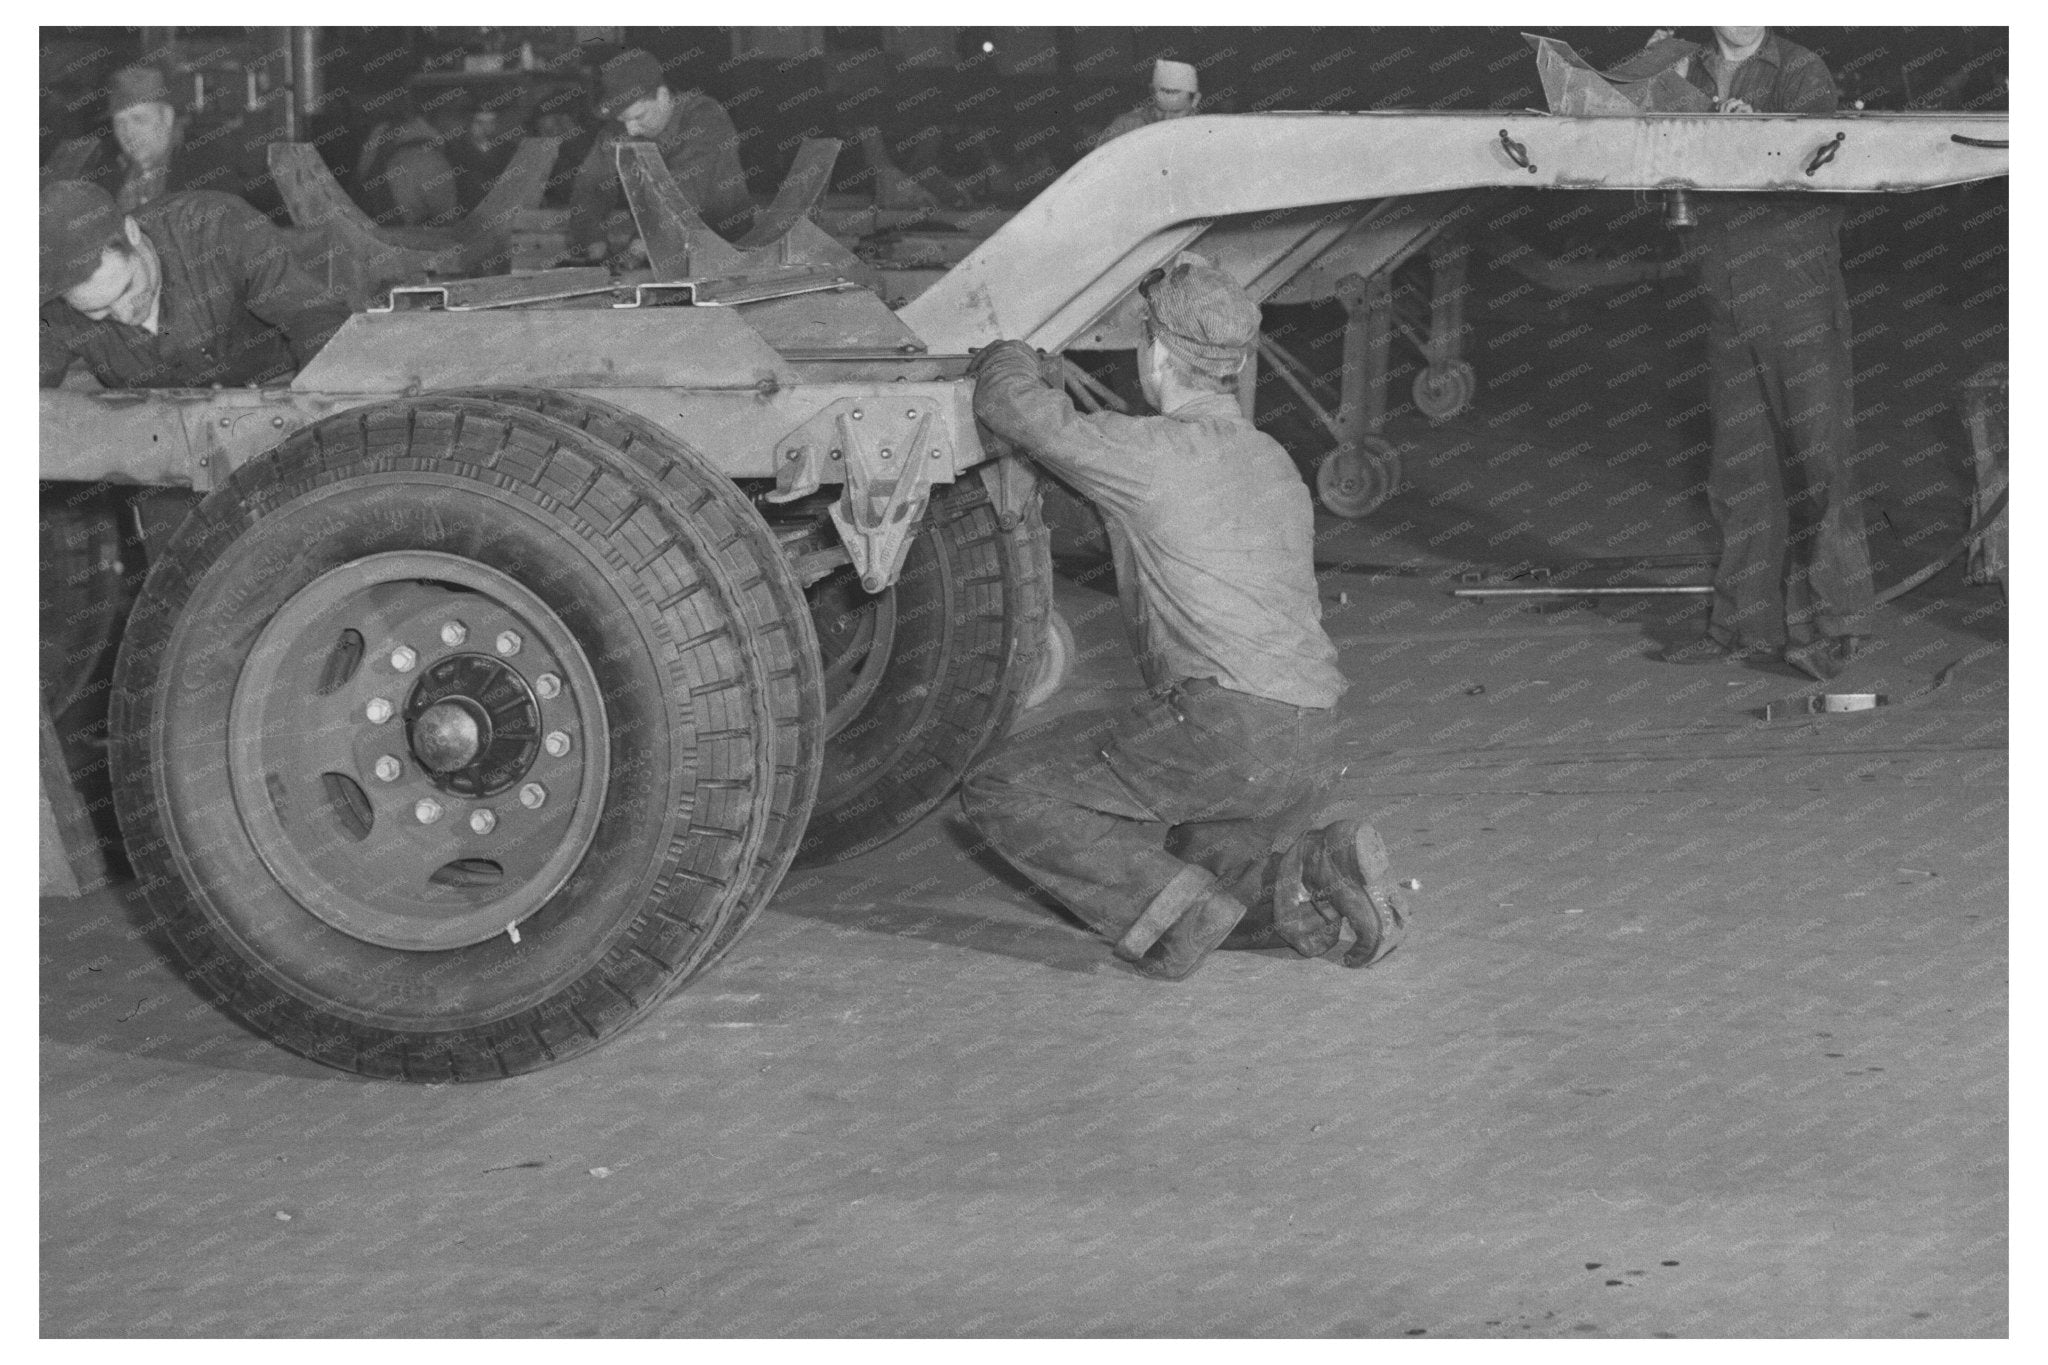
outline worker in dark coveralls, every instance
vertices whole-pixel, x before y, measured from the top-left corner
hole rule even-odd
[[[1320,622],[1309,495],[1285,450],[1246,419],[1232,390],[1259,333],[1259,311],[1236,281],[1196,257],[1147,277],[1140,377],[1159,417],[1079,413],[1027,344],[1000,340],[976,358],[975,414],[988,428],[1095,501],[1109,529],[1126,626],[1148,691],[1128,712],[1075,715],[1006,740],[965,781],[964,810],[997,851],[1113,944],[1116,955],[1150,976],[1183,979],[1215,948],[1290,945],[1309,957],[1329,951],[1347,920],[1358,936],[1346,963],[1362,967],[1391,951],[1405,922],[1379,835],[1358,815],[1310,827],[1350,807],[1319,807],[1340,773],[1334,706],[1347,685]]]
[[[282,232],[237,197],[205,190],[171,194],[124,215],[106,190],[82,181],[58,181],[40,191],[40,380],[44,387],[58,386],[73,361],[79,359],[103,386],[119,389],[275,383],[287,379],[314,356],[348,317],[348,306],[294,262]]]
[[[696,90],[672,91],[659,63],[645,51],[630,49],[601,64],[599,108],[601,118],[616,121],[622,130],[599,137],[577,170],[571,187],[571,245],[593,247],[592,257],[604,255],[604,217],[623,203],[614,150],[620,140],[652,140],[686,199],[710,227],[729,239],[741,237],[751,225],[754,207],[738,155],[739,136],[728,114],[716,100]]]
[[[1788,193],[1700,195],[1687,254],[1697,268],[1709,310],[1711,457],[1707,492],[1722,546],[1705,636],[1661,655],[1666,662],[1741,662],[1779,657],[1818,680],[1831,679],[1867,643],[1873,602],[1872,574],[1851,467],[1854,450],[1850,321],[1839,257],[1839,211],[1826,197]],[[1837,108],[1835,83],[1817,55],[1761,28],[1715,28],[1714,40],[1689,57],[1680,72],[1725,113],[1831,113]]]

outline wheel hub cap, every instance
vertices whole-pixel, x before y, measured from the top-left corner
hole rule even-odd
[[[483,744],[479,719],[462,703],[452,700],[439,703],[427,709],[413,725],[411,739],[414,752],[422,764],[433,771],[445,774],[461,769],[472,762]]]

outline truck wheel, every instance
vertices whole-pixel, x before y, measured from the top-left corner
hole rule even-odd
[[[415,1080],[477,1079],[525,1072],[589,1050],[652,1008],[707,952],[738,899],[767,826],[774,717],[736,588],[656,486],[576,428],[497,404],[440,397],[356,409],[319,422],[238,471],[188,518],[146,580],[117,664],[113,713],[116,800],[129,852],[152,908],[199,981],[241,1018],[280,1044],[343,1070]]]
[[[878,595],[867,595],[849,570],[831,575],[810,588],[812,613],[826,670],[829,736],[818,802],[797,863],[812,866],[859,855],[894,837],[949,796],[987,744],[1007,731],[1037,675],[1051,603],[1051,566],[1046,528],[1034,497],[1013,526],[1002,526],[978,469],[933,490],[924,528],[913,543],[898,582]]]
[[[717,931],[712,948],[689,974],[694,977],[718,962],[772,898],[793,861],[816,799],[826,737],[825,690],[818,647],[804,590],[774,534],[742,491],[680,438],[627,409],[576,394],[526,389],[476,390],[474,396],[534,411],[577,428],[620,454],[662,487],[675,514],[693,527],[739,591],[746,630],[763,655],[774,723],[774,788],[766,832],[736,908]]]

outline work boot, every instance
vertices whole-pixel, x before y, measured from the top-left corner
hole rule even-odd
[[[1140,973],[1155,978],[1178,981],[1187,978],[1222,943],[1246,913],[1246,906],[1219,886],[1208,896],[1185,913],[1134,965]]]
[[[1305,833],[1286,851],[1275,880],[1272,914],[1275,933],[1304,956],[1319,957],[1337,944],[1343,923],[1350,923],[1357,939],[1344,958],[1346,967],[1369,967],[1394,952],[1406,930],[1406,906],[1390,871],[1390,860],[1384,843],[1374,827],[1363,818],[1351,818]]]
[[[1178,981],[1191,974],[1246,913],[1246,907],[1203,867],[1185,866],[1160,890],[1114,945],[1114,953],[1147,976]]]

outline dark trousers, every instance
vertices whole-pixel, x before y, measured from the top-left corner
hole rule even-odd
[[[1729,645],[1800,645],[1825,637],[1867,633],[1873,602],[1872,573],[1853,481],[1853,373],[1848,343],[1848,317],[1839,274],[1831,260],[1820,266],[1787,261],[1781,288],[1759,288],[1753,279],[1737,294],[1709,269],[1711,411],[1713,438],[1707,497],[1722,543],[1708,628],[1709,635]],[[1821,268],[1831,280],[1811,278]]]
[[[1114,943],[1177,878],[1176,896],[1187,886],[1190,867],[1204,869],[1249,908],[1268,893],[1273,851],[1321,821],[1319,808],[1341,771],[1334,711],[1301,708],[1224,689],[1205,678],[1155,690],[1124,711],[1098,710],[1074,714],[1004,740],[968,778],[961,793],[966,814],[997,851],[1087,924]]]

